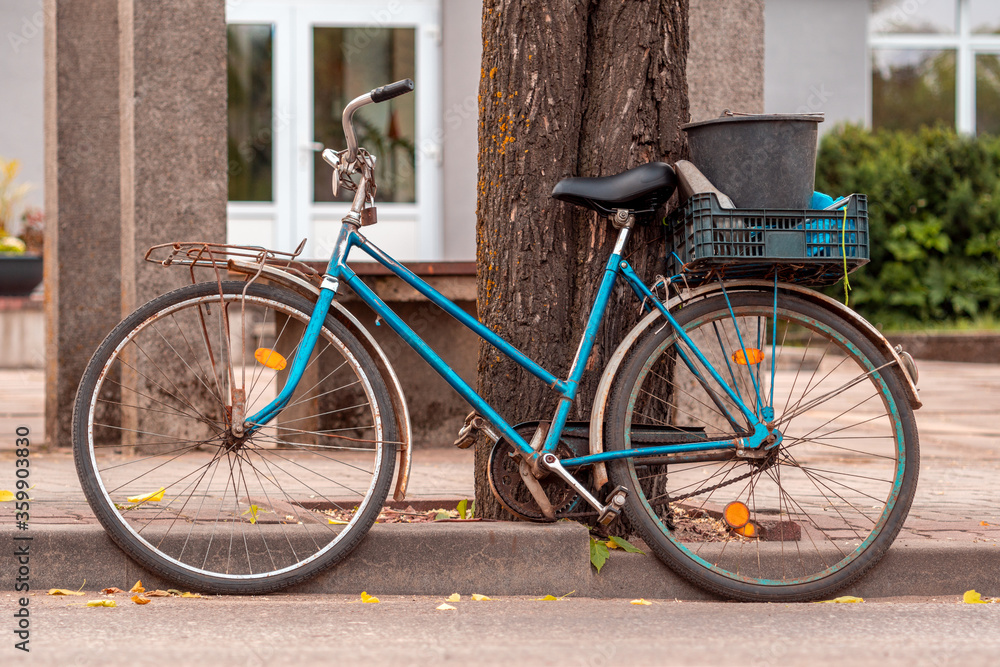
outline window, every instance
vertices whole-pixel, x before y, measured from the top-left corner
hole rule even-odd
[[[415,30],[411,28],[370,27],[366,28],[313,27],[314,64],[314,140],[337,150],[346,149],[341,116],[344,107],[361,91],[367,91],[387,83],[415,77]],[[405,95],[387,103],[369,108],[354,118],[359,144],[377,156],[375,174],[380,201],[414,203],[416,199],[415,181],[415,95]],[[333,202],[328,169],[317,151],[314,158],[314,202]],[[345,191],[340,194],[340,201],[350,202],[354,193]]]
[[[227,29],[228,55],[227,60],[229,201],[273,201],[272,89],[272,25],[230,24]]]
[[[441,163],[439,146],[442,133],[440,0],[340,0],[336,2],[312,0],[241,0],[227,4],[229,105],[228,112],[229,205],[227,234],[229,243],[263,246],[288,251],[307,237],[304,258],[327,260],[351,201],[350,195],[332,198],[330,167],[320,158],[324,147],[345,148],[341,116],[349,100],[378,86],[409,77],[417,83],[416,91],[386,103],[366,107],[353,116],[360,144],[375,154],[379,224],[365,229],[365,236],[401,261],[435,261],[443,252]]]
[[[871,21],[872,73],[872,126],[896,129],[911,129],[940,122],[954,125],[961,133],[1000,133],[1000,3],[995,0],[873,0]]]

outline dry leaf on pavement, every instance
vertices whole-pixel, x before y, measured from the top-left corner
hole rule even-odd
[[[983,600],[981,594],[974,590],[969,590],[964,593],[963,598],[963,602],[969,604],[987,604],[986,600]]]

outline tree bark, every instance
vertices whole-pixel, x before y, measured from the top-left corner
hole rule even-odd
[[[595,213],[549,198],[555,183],[568,176],[608,176],[649,161],[675,161],[686,156],[686,141],[678,126],[689,119],[686,74],[688,43],[688,0],[485,0],[483,12],[483,51],[479,106],[478,208],[477,213],[478,307],[482,321],[558,377],[566,377],[617,233],[608,221]],[[480,347],[478,375],[480,393],[511,423],[552,418],[558,395],[485,342]],[[569,419],[588,420],[593,396],[602,368],[620,340],[640,317],[639,305],[625,284],[618,284]],[[658,224],[637,226],[626,250],[629,261],[647,282],[664,269],[662,228]],[[485,470],[490,444],[481,438],[476,450],[476,498],[479,517],[508,518],[491,494]]]

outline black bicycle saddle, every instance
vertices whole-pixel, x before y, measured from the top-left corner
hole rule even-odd
[[[616,209],[626,209],[639,213],[653,212],[669,199],[677,185],[677,178],[672,166],[662,162],[654,162],[638,166],[613,176],[601,177],[569,177],[558,182],[551,193],[553,198],[573,204],[590,208],[606,215],[613,215]]]

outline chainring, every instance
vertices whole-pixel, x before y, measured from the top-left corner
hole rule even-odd
[[[519,466],[522,458],[506,440],[502,438],[493,445],[488,462],[488,477],[491,489],[494,495],[504,508],[513,515],[524,520],[540,522],[550,521],[542,512],[534,498],[523,482],[519,473]],[[551,473],[539,482],[555,512],[557,519],[571,512],[581,501],[580,496],[561,479]],[[560,459],[573,457],[574,453],[565,443],[559,443],[555,453]],[[590,487],[590,472],[581,472],[576,475],[578,480],[586,486]]]

